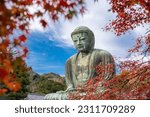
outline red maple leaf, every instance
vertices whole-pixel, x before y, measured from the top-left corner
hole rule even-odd
[[[0,90],[0,96],[1,96],[9,90],[3,88],[1,89]]]
[[[20,37],[19,35],[19,40],[23,42],[25,42],[27,38],[26,37],[25,35],[21,35]]]
[[[5,76],[9,75],[8,74],[6,70],[4,68],[0,67],[0,79],[1,81],[4,77],[5,79]]]
[[[47,26],[47,22],[45,20],[41,19],[40,22],[44,28]]]
[[[13,91],[16,92],[19,90],[20,90],[21,86],[20,83],[19,83],[15,81],[16,82],[9,82],[7,85],[8,88]]]

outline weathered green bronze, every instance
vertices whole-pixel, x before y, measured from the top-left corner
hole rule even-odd
[[[67,60],[66,65],[66,71],[65,78],[67,86],[67,87],[66,91],[60,91],[56,93],[47,94],[44,99],[51,100],[63,100],[68,99],[67,96],[69,93],[70,92],[75,91],[78,85],[84,85],[84,84],[88,79],[96,77],[97,75],[95,68],[96,66],[100,65],[105,66],[109,64],[111,64],[113,65],[112,72],[111,72],[106,69],[103,77],[107,80],[111,79],[115,73],[115,65],[114,60],[111,54],[108,52],[104,50],[100,49],[94,49],[95,39],[93,32],[87,27],[83,26],[79,26],[81,27],[77,27],[72,33],[71,36],[74,43],[75,48],[77,49],[78,53],[72,56]]]

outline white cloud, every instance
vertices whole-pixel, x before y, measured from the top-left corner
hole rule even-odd
[[[116,62],[120,63],[118,62],[131,61],[138,61],[138,63],[148,64],[149,59],[150,61],[150,56],[137,55],[133,55],[128,58],[124,58],[118,59],[120,60]]]
[[[31,20],[30,23],[29,29],[32,31],[37,31],[44,32],[49,30],[49,25],[47,28],[43,28],[41,23],[40,22],[41,18],[39,17],[35,17],[34,20]],[[28,7],[29,12],[32,14],[33,14],[38,11],[44,12],[44,9],[40,6],[34,4],[34,5]],[[47,13],[45,13],[42,18],[43,19],[47,22],[48,22],[48,24],[52,27],[50,28],[54,27],[54,23],[49,17]]]
[[[113,19],[115,15],[112,13],[108,12],[108,10],[110,7],[107,0],[101,0],[98,2],[94,3],[93,0],[87,0],[87,7],[88,11],[82,16],[75,17],[72,21],[64,20],[66,19],[60,18],[60,20],[58,22],[54,23],[50,20],[49,19],[47,15],[45,15],[45,19],[49,21],[49,25],[51,25],[45,30],[43,31],[48,31],[53,33],[53,37],[51,36],[48,38],[51,40],[56,40],[60,42],[57,46],[66,47],[73,47],[73,44],[70,35],[73,30],[77,27],[83,25],[88,27],[94,32],[96,40],[95,41],[95,48],[99,48],[107,50],[116,56],[120,56],[124,57],[126,56],[126,52],[130,45],[122,46],[124,42],[124,44],[126,44],[124,40],[122,40],[122,44],[120,45],[119,46],[120,42],[118,44],[118,39],[116,39],[117,37],[111,32],[106,32],[102,30],[109,21]],[[35,20],[32,24],[31,29],[34,30],[38,30],[42,32],[43,30],[40,24],[36,21]],[[142,29],[140,28],[136,30],[138,30]],[[133,32],[137,34],[138,31],[137,32]],[[128,39],[129,41],[131,40],[129,39]],[[131,36],[133,36],[132,34]]]
[[[134,31],[137,36],[145,35],[146,33],[146,31],[147,33],[149,29],[150,31],[150,25],[146,24],[142,24],[144,25],[141,25],[135,28]]]
[[[73,46],[73,44],[70,35],[71,33],[76,27],[81,26],[83,25],[88,27],[94,32],[96,40],[95,41],[95,48],[99,48],[104,49],[109,51],[113,54],[116,55],[120,54],[120,57],[121,55],[126,53],[126,48],[124,51],[123,49],[125,48],[120,48],[120,45],[117,44],[117,40],[115,35],[111,32],[106,32],[101,29],[105,27],[105,26],[109,21],[110,20],[114,18],[114,14],[108,12],[109,7],[108,3],[104,0],[99,1],[98,3],[94,3],[93,1],[89,0],[87,3],[87,7],[88,11],[82,16],[77,16],[79,17],[75,18],[71,21],[63,20],[63,19],[58,22],[60,22],[59,31],[58,35],[60,36],[60,41],[65,43],[63,45],[69,46]]]

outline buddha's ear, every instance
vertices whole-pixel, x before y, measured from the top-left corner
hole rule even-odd
[[[93,33],[93,32],[89,34],[88,34],[90,41],[90,48],[91,50],[94,49],[95,43],[95,37]]]
[[[90,49],[89,47],[90,50],[94,49],[95,43],[95,39],[90,39]]]

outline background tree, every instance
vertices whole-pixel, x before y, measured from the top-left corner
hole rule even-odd
[[[150,97],[150,79],[149,81],[150,75],[150,48],[150,25],[149,27],[150,19],[150,1],[148,0],[108,0],[111,6],[111,10],[113,13],[117,13],[116,19],[111,22],[107,27],[106,25],[106,30],[112,30],[116,33],[115,34],[119,36],[126,33],[128,31],[133,30],[142,24],[146,29],[146,25],[148,27],[145,32],[145,34],[138,37],[137,38],[134,47],[128,50],[130,56],[128,57],[130,58],[125,61],[121,62],[119,66],[121,73],[117,76],[125,80],[123,81],[128,81],[120,90],[121,94],[117,97],[119,98],[120,95],[120,99],[149,99]],[[129,57],[134,57],[132,59]]]
[[[26,35],[29,34],[30,30],[29,29],[30,21],[33,20],[38,17],[40,18],[40,22],[43,27],[47,27],[47,22],[45,21],[43,17],[45,13],[48,13],[50,19],[54,21],[58,20],[60,16],[60,15],[69,20],[74,16],[78,15],[79,14],[83,14],[85,9],[84,4],[84,0],[77,0],[75,1],[65,0],[17,0],[1,0],[0,5],[0,82],[5,85],[5,88],[1,87],[0,88],[0,95],[2,95],[8,91],[9,90],[16,92],[21,89],[20,83],[18,82],[17,78],[21,77],[16,75],[14,64],[13,63],[19,59],[16,58],[20,57],[21,61],[20,66],[25,65],[24,58],[27,56],[28,50],[27,48],[23,46],[27,39]],[[29,12],[29,7],[32,7],[33,5],[41,8],[41,10],[37,10],[33,13]],[[21,35],[14,37],[16,30],[17,32],[19,31]]]
[[[127,31],[132,30],[141,25],[145,26],[144,24],[149,24],[150,22],[150,1],[148,0],[113,0],[108,0],[111,6],[110,12],[111,10],[113,13],[117,13],[116,18],[117,19],[112,20],[112,22],[108,25],[106,26],[106,30],[111,30],[115,32],[115,34],[119,36],[126,33]],[[148,27],[145,33],[145,35],[142,35],[136,39],[136,43],[134,47],[128,51],[132,53],[137,52],[139,52],[137,53],[142,54],[145,56],[149,56],[150,50],[150,26],[148,25]]]
[[[1,84],[1,88],[6,89],[7,89],[7,93],[2,96],[1,98],[0,96],[0,99],[22,99],[26,97],[28,92],[29,92],[29,88],[28,88],[30,83],[29,79],[29,75],[31,75],[27,72],[30,71],[27,69],[29,69],[24,62],[21,57],[17,57],[13,62],[12,67],[13,65],[14,74],[16,75],[15,78],[16,78],[13,82],[9,83],[9,84],[7,87],[5,84]],[[16,87],[12,87],[14,86],[14,83],[16,83],[15,86]],[[6,78],[5,80],[7,80]],[[12,83],[13,83],[12,85],[11,83]],[[19,89],[21,90],[18,90]]]

